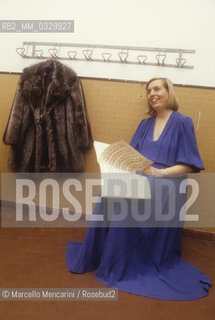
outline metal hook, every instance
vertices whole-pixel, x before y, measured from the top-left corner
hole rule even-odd
[[[55,46],[55,48],[52,48],[48,49],[49,54],[54,58],[59,58],[60,47],[60,45],[58,50]]]
[[[29,46],[28,44],[26,48],[22,47],[23,48],[16,48],[16,52],[21,56],[24,58],[27,56],[27,53]]]
[[[59,51],[55,48],[50,48],[52,49],[48,49],[49,54],[53,57],[56,58],[57,56],[57,52]]]
[[[70,59],[75,60],[76,59],[77,51],[68,51],[67,54],[68,55]]]
[[[166,54],[164,53],[162,53],[164,54],[160,53],[156,55],[156,59],[159,65],[161,64],[165,65],[164,64],[166,58]]]
[[[43,53],[44,51],[42,49],[38,50],[40,49],[36,50],[35,51],[35,56],[36,58],[40,58],[43,57]]]
[[[120,57],[120,62],[125,63],[127,62],[128,53],[123,52],[123,49],[122,51],[118,53],[119,59]]]
[[[25,57],[26,56],[25,52],[25,48],[16,48],[16,51],[20,56]]]
[[[92,58],[92,53],[93,53],[92,49],[85,49],[87,50],[83,50],[82,52],[86,60],[91,60]]]
[[[102,53],[103,60],[106,62],[110,62],[110,57],[111,59],[112,54],[104,52],[105,53]]]
[[[139,55],[138,54],[137,59],[140,64],[144,64],[147,59],[147,56],[145,55]]]
[[[183,67],[186,62],[186,59],[184,58],[177,58],[176,61],[177,67]]]

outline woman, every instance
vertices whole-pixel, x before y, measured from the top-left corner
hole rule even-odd
[[[179,186],[186,173],[193,172],[198,172],[204,168],[198,150],[192,120],[178,112],[178,102],[174,92],[172,84],[168,79],[160,78],[154,78],[147,83],[146,87],[150,117],[141,121],[131,141],[131,146],[151,160],[155,162],[143,170],[143,174],[147,176],[151,189],[151,220],[147,226],[116,228],[116,224],[110,223],[109,228],[89,228],[83,243],[69,242],[66,255],[67,266],[71,272],[82,273],[96,269],[96,279],[109,287],[144,296],[172,300],[191,300],[200,298],[208,294],[211,283],[208,277],[181,258],[181,238],[182,226],[179,217],[179,213],[186,200],[186,195],[179,193]],[[169,204],[168,200],[176,195],[174,206],[175,215],[174,219],[163,221],[155,219],[156,208],[161,209],[161,214],[167,212]],[[166,190],[162,199],[161,205],[157,206],[157,191],[161,186],[164,177],[174,181],[174,188]],[[107,207],[107,199],[102,198],[101,203],[97,203],[93,214],[106,213]],[[147,200],[137,200],[141,211]],[[131,216],[132,214],[131,201],[127,200]]]

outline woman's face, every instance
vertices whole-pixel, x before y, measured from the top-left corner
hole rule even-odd
[[[168,108],[168,100],[169,96],[168,92],[162,83],[162,80],[153,80],[148,86],[147,91],[147,95],[148,101],[152,108],[157,112],[161,111]]]

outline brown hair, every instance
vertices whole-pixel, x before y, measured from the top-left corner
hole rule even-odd
[[[179,102],[174,90],[174,88],[172,82],[167,78],[153,78],[147,82],[146,86],[146,90],[147,90],[150,83],[156,80],[161,80],[162,82],[162,84],[168,92],[169,96],[167,106],[170,109],[174,111],[178,110],[179,106]],[[156,112],[149,103],[147,100],[148,107],[148,111],[147,114],[152,115],[152,116],[157,114]]]

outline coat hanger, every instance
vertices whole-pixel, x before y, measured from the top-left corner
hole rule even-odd
[[[183,67],[185,65],[186,61],[186,59],[184,58],[176,58],[176,61],[177,67]]]
[[[57,50],[57,46],[56,46],[53,48],[48,49],[49,54],[54,58],[60,58],[59,54],[60,52],[60,45]]]
[[[29,45],[25,46],[21,47],[23,48],[16,48],[16,52],[22,57],[25,58],[27,55],[28,50],[29,46]]]
[[[110,62],[110,57],[111,59],[112,54],[105,52],[103,53],[102,54],[103,60],[106,62]]]
[[[68,55],[70,59],[75,60],[77,55],[77,51],[68,51],[67,54]]]
[[[82,52],[86,60],[91,60],[92,58],[93,50],[88,48],[82,51]]]
[[[128,49],[121,49],[123,50],[119,52],[118,55],[120,59],[120,62],[123,63],[127,63],[128,53]],[[126,52],[123,51],[126,50]]]
[[[182,58],[183,52],[182,50],[179,50],[179,55],[177,59],[176,57],[176,61],[175,59],[177,66],[178,67],[183,67],[185,65],[186,61],[186,59],[184,58]]]
[[[147,59],[147,56],[145,55],[139,55],[138,54],[137,59],[140,64],[144,64]]]
[[[166,53],[164,52],[163,54],[162,51],[161,51],[155,56],[158,63],[158,65],[162,65],[160,64],[164,65],[166,58]]]
[[[34,54],[35,52],[35,57],[40,58],[44,57],[43,56],[44,51],[42,49],[39,49],[35,50]]]

